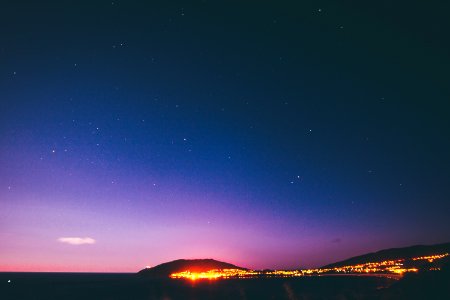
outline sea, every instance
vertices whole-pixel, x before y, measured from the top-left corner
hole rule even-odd
[[[380,291],[389,287],[396,280],[387,278],[347,276],[334,276],[283,278],[220,279],[212,280],[158,279],[145,278],[136,274],[124,273],[0,273],[0,300],[19,299],[40,299],[44,300],[56,299],[60,300],[65,299],[87,300],[92,299],[134,299],[163,300],[186,299],[286,299],[290,300],[299,299],[379,299]]]

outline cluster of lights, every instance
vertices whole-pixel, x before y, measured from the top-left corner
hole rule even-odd
[[[322,269],[323,272],[352,273],[358,273],[356,274],[365,273],[387,273],[402,274],[406,272],[417,272],[417,268],[403,268],[404,259],[400,259],[398,260],[390,260],[378,262],[371,262],[362,264],[352,265],[345,266],[328,269]]]
[[[449,255],[449,253],[445,253],[443,254],[437,255],[425,256],[413,258],[414,261],[419,260],[428,260],[429,262],[433,262],[435,260],[443,258]]]
[[[370,262],[362,264],[352,265],[330,268],[309,269],[297,270],[277,270],[263,271],[236,269],[215,269],[202,272],[192,272],[188,270],[171,274],[169,278],[180,278],[193,280],[202,279],[208,279],[212,280],[216,279],[235,278],[277,277],[298,277],[311,275],[332,274],[393,274],[402,275],[407,272],[417,272],[418,268],[408,268],[404,266],[405,259],[398,259],[396,260],[389,260],[378,262]],[[450,254],[449,253],[411,258],[413,261],[424,260],[431,262],[438,259],[442,259]],[[429,270],[437,270],[440,268],[432,268]]]
[[[189,270],[170,274],[170,278],[183,278],[192,280],[203,279],[208,279],[213,280],[213,279],[236,278],[245,278],[268,277],[298,277],[304,275],[305,270],[294,270],[290,271],[286,270],[264,271],[249,270],[237,269],[215,269],[202,272],[191,272]]]
[[[188,270],[176,273],[173,273],[169,276],[172,278],[182,278],[194,280],[201,279],[208,279],[231,278],[235,278],[254,277],[258,276],[259,272],[255,271],[238,269],[213,269],[208,271],[200,272],[192,272]]]

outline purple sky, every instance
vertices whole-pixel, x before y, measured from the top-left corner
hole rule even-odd
[[[446,10],[425,4],[408,4],[408,9],[391,1],[346,4],[333,1],[288,4],[270,3],[165,2],[124,3],[66,1],[55,3],[5,4],[0,7],[1,44],[0,49],[0,261],[0,271],[65,271],[132,272],[178,258],[213,258],[253,269],[315,267],[364,253],[394,247],[449,242],[450,184],[450,133],[448,76],[450,47],[443,28],[449,28]]]

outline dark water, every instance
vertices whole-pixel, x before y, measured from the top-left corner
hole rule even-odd
[[[143,278],[133,274],[99,274],[67,273],[0,273],[0,300],[16,299],[158,299],[164,300],[181,299],[298,299],[395,299],[402,296],[386,292],[386,287],[390,286],[394,281],[386,278],[364,277],[314,277],[292,278],[244,279],[235,279],[208,281],[162,280]]]

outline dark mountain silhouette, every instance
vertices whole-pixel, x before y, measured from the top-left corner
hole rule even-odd
[[[404,259],[410,259],[414,257],[425,256],[437,254],[450,253],[450,243],[443,243],[445,244],[429,245],[419,245],[407,247],[399,248],[395,248],[387,249],[354,257],[338,262],[327,265],[321,268],[330,268],[365,263],[370,262],[374,262],[387,260]]]
[[[193,259],[189,260],[185,259],[181,259],[161,264],[151,268],[147,268],[142,270],[137,273],[143,275],[155,277],[167,277],[171,274],[176,272],[180,272],[188,270],[192,272],[203,272],[214,269],[241,269],[245,270],[245,268],[239,267],[232,264],[211,259]]]

